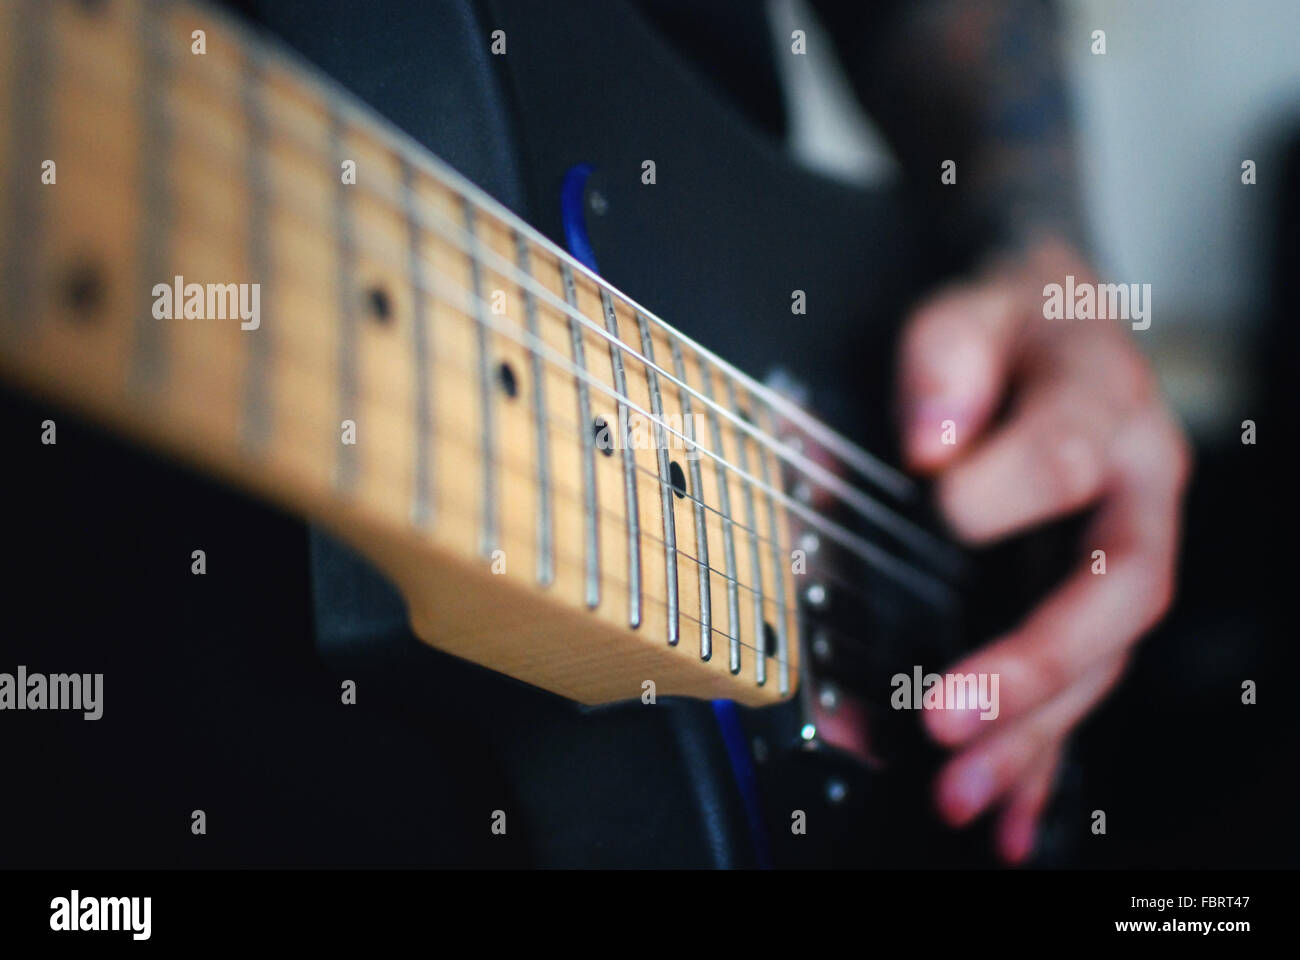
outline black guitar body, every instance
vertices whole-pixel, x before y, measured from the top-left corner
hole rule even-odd
[[[92,724],[24,724],[6,749],[27,776],[24,791],[5,790],[6,821],[29,826],[0,856],[5,866],[519,865],[566,866],[935,866],[991,863],[983,830],[949,833],[931,816],[928,790],[938,756],[921,738],[915,714],[888,710],[889,674],[943,668],[960,649],[1015,613],[1034,590],[1006,591],[1006,558],[977,558],[961,582],[974,605],[925,603],[865,569],[849,569],[866,600],[833,590],[821,624],[838,641],[818,670],[838,694],[867,703],[875,765],[803,737],[807,702],[731,715],[707,702],[668,700],[586,709],[426,648],[409,634],[400,597],[368,564],[330,539],[260,505],[69,422],[53,457],[30,442],[46,409],[11,396],[4,405],[3,434],[14,456],[5,501],[27,506],[11,521],[11,550],[35,559],[5,584],[17,629],[0,645],[4,663],[105,672],[106,716]],[[585,223],[602,274],[687,334],[757,377],[776,366],[809,388],[808,404],[838,429],[890,460],[891,371],[896,324],[908,302],[963,259],[912,219],[902,191],[853,189],[806,171],[675,50],[637,9],[622,2],[365,3],[264,1],[236,5],[560,244],[566,243],[559,195],[566,170],[591,164]],[[208,549],[210,574],[190,577],[187,557],[196,544]],[[206,839],[190,835],[190,813],[203,808],[212,827]],[[340,705],[340,680],[357,681],[358,705]],[[1049,828],[1039,863],[1065,855]],[[508,54],[491,56],[489,35],[504,29]],[[507,812],[506,836],[489,832],[493,810]],[[807,314],[791,314],[792,291],[806,291]],[[655,184],[642,183],[643,161],[655,161]],[[805,812],[806,833],[791,832],[795,810]],[[924,520],[921,504],[890,503]]]

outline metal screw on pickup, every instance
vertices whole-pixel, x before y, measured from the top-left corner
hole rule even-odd
[[[835,687],[829,683],[825,683],[820,687],[818,695],[818,700],[822,709],[828,713],[832,713],[837,709],[839,702],[838,693]]]

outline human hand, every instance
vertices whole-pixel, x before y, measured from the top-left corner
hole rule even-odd
[[[1116,685],[1138,640],[1165,614],[1173,597],[1184,491],[1191,471],[1190,447],[1159,393],[1155,376],[1125,328],[1112,319],[1045,319],[1043,286],[1074,274],[1077,283],[1096,279],[1078,256],[1061,244],[1045,244],[1020,261],[993,266],[976,280],[942,290],[913,312],[904,330],[899,359],[903,450],[911,468],[934,475],[939,509],[959,539],[983,545],[1085,507],[1096,508],[1082,541],[1076,570],[1014,629],[947,669],[949,673],[999,675],[999,711],[995,719],[983,719],[977,710],[928,710],[923,719],[931,738],[954,751],[936,782],[936,806],[949,824],[963,826],[994,805],[1001,805],[996,844],[1004,860],[1021,863],[1032,853],[1038,821],[1047,805],[1066,741],[1075,727]],[[1105,575],[1094,574],[1093,550],[1105,551]]]

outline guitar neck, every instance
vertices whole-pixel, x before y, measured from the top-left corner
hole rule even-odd
[[[201,7],[139,0],[94,3],[33,0],[0,6],[0,151],[9,160],[0,311],[0,372],[5,378],[267,497],[337,532],[368,554],[402,588],[416,635],[435,646],[585,703],[637,697],[651,680],[659,694],[730,698],[757,706],[789,696],[799,681],[798,635],[789,533],[795,503],[785,496],[781,476],[791,451],[772,440],[780,416],[771,395],[631,302],[347,96],[243,29]]]

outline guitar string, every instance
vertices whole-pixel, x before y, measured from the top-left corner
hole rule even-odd
[[[457,299],[468,297],[487,309],[488,316],[478,321],[513,339],[554,366],[558,366],[635,411],[718,462],[737,476],[776,499],[851,552],[930,599],[945,599],[947,590],[944,586],[939,597],[933,589],[938,582],[881,548],[809,509],[745,471],[739,469],[702,444],[691,440],[679,431],[576,365],[527,331],[490,318],[490,306],[480,298],[475,297],[439,271],[424,271],[432,274],[436,287],[422,282],[422,289],[437,296],[449,288]],[[396,268],[392,257],[380,257],[372,252],[369,258]],[[471,315],[476,311],[459,305],[460,312]],[[444,303],[454,305],[453,299],[441,294]]]
[[[686,497],[724,522],[730,519],[730,525],[752,538],[769,546],[775,546],[783,554],[787,546],[760,531],[752,528],[742,519],[729,518],[715,507],[688,491]],[[839,575],[832,566],[819,570],[817,579],[841,586],[849,593],[865,602],[865,596],[855,584],[846,577]],[[477,322],[473,311],[462,306],[457,306],[443,296],[435,296],[433,300],[450,308],[458,321],[471,325]],[[280,269],[280,275],[286,278],[307,279],[309,274],[292,263],[285,263]],[[637,462],[634,467],[657,484],[676,490],[670,482],[659,477],[657,472]],[[549,415],[546,422],[565,428],[567,435],[581,437],[573,422]],[[177,237],[185,240],[195,228],[178,225]],[[462,287],[452,283],[451,287],[462,300],[470,294]],[[709,569],[725,581],[733,580],[724,572],[710,565]],[[512,330],[502,330],[517,339],[522,329],[516,323]],[[752,592],[757,592],[754,586],[737,579],[736,584]],[[622,396],[608,387],[606,391],[612,398]],[[567,372],[580,369],[570,363],[566,363]],[[611,513],[610,517],[621,524],[624,518]],[[203,232],[204,239],[210,238],[211,233]],[[202,230],[210,230],[210,225],[205,225]],[[552,363],[548,370],[553,370],[556,365]],[[439,372],[439,377],[445,377],[445,372]],[[698,562],[697,558],[690,556],[691,560]],[[435,275],[445,279],[444,275]],[[457,373],[463,372],[456,368]]]
[[[860,585],[839,572],[834,565],[817,565],[816,576],[808,579],[841,587],[847,596],[863,604],[870,602]],[[448,347],[445,342],[432,364],[439,382],[460,378],[468,381],[472,379],[467,373],[470,358],[464,358],[463,364],[447,361]],[[757,587],[741,578],[732,578],[723,570],[705,564],[688,551],[676,547],[676,552],[698,566],[703,566],[724,582],[733,582],[751,594],[760,592]],[[787,545],[760,530],[756,530],[740,519],[734,519],[730,524],[749,537],[768,546],[775,546],[783,556]],[[582,435],[575,422],[549,412],[545,421],[549,427],[560,427],[563,438],[578,439]],[[389,391],[366,391],[372,402],[378,403],[387,415],[391,415],[394,407],[405,406],[405,398],[399,398],[395,405],[391,403]],[[672,483],[638,462],[634,466],[651,481],[675,493],[677,489]],[[688,489],[683,498],[699,505],[723,522],[727,517]],[[451,308],[456,320],[472,328],[476,320],[468,313],[439,298],[435,301]],[[792,608],[798,617],[802,615],[797,604],[789,605],[768,596],[768,601],[785,613]],[[606,508],[601,509],[605,517],[620,526],[625,522],[624,516]],[[431,433],[441,437],[445,431],[446,418],[437,418]],[[285,353],[280,362],[311,370],[296,362],[292,354]],[[641,532],[666,548],[662,539],[654,535],[649,527]],[[305,271],[286,268],[281,276],[306,275]],[[483,451],[490,460],[502,459],[493,451]],[[176,234],[183,239],[187,232],[183,230]],[[581,495],[576,491],[570,491],[576,499]],[[562,485],[553,478],[552,485]],[[729,634],[716,630],[729,639]]]
[[[439,418],[434,422],[439,442],[446,441],[470,451],[475,459],[482,457],[495,466],[504,468],[526,484],[532,483],[534,465],[496,450],[482,450],[482,437],[458,429],[465,422],[458,418]],[[796,605],[792,606],[779,601],[769,592],[758,594],[764,598],[764,605],[786,617],[793,613],[795,621],[806,631],[814,627],[831,639],[850,644],[852,637],[832,624],[820,622]],[[665,540],[644,528],[641,534],[660,548],[706,570],[724,583],[731,581],[752,596],[758,590],[741,578],[731,578],[718,568],[704,563],[689,550],[676,546],[670,549]],[[467,358],[464,364],[445,358],[436,364],[440,381],[456,379],[467,381],[474,380]],[[737,644],[778,663],[792,661],[767,652],[739,636],[733,637],[729,632],[710,624],[708,632],[725,640],[735,639]],[[577,437],[575,421],[559,418],[549,418],[549,424],[564,429],[563,437]],[[628,582],[614,571],[602,570],[602,580],[613,588],[628,588]],[[624,516],[602,503],[598,514],[620,528],[624,521]],[[573,503],[580,499],[580,491],[557,479],[553,484],[556,492],[568,495]],[[445,514],[451,504],[440,486],[434,483],[433,496],[439,507],[439,514]],[[579,570],[584,566],[584,559],[575,554],[555,552],[554,557]],[[372,395],[372,402],[377,402],[385,416],[396,416],[383,395]],[[701,629],[705,624],[682,606],[681,616]],[[653,592],[646,596],[657,607],[668,609],[667,602]],[[759,532],[756,539],[773,542],[769,537]],[[858,599],[866,603],[866,595],[858,591]],[[855,591],[853,585],[844,580],[845,588]],[[647,472],[652,481],[659,477]],[[817,579],[824,579],[820,570]],[[774,570],[774,576],[783,575]],[[383,463],[373,459],[371,463]],[[392,475],[386,469],[385,476]],[[370,429],[374,429],[373,420]]]
[[[473,249],[469,232],[432,209],[426,198],[417,194],[416,223],[459,249],[464,255],[495,264],[488,269],[530,292],[553,309],[559,311],[642,365],[692,396],[755,440],[820,488],[951,575],[961,568],[959,554],[902,514],[852,486],[820,464],[689,385],[566,302],[543,283],[485,244]],[[395,184],[387,177],[358,179],[356,185],[382,203],[387,212],[405,215],[409,210]],[[626,297],[603,281],[598,281],[598,290],[605,289],[628,310],[633,310],[656,324],[666,336],[677,337],[677,333],[649,312],[635,307]],[[289,142],[312,155],[319,152],[303,132],[297,114],[292,114],[293,131]],[[283,139],[283,115],[270,139]],[[185,116],[173,113],[172,122],[185,122]],[[438,188],[454,193],[454,187],[437,183]],[[226,71],[217,68],[223,81],[231,79]],[[508,220],[499,225],[511,230]],[[749,390],[751,397],[759,391]]]
[[[722,467],[780,502],[789,510],[798,514],[808,523],[863,560],[931,599],[935,599],[932,589],[937,584],[943,595],[947,594],[946,586],[839,524],[813,511],[728,461],[705,445],[693,440],[576,365],[527,331],[509,328],[490,318],[490,305],[466,291],[454,281],[437,271],[432,272],[440,287],[450,284],[455,297],[471,297],[471,308],[459,307],[461,311],[472,317],[474,300],[488,311],[482,322],[541,356],[554,366],[558,366],[645,417],[650,421],[716,461]],[[401,260],[385,247],[371,247],[364,255],[365,259],[384,264],[400,276],[405,275]],[[603,339],[622,344],[576,311],[574,318]],[[322,227],[298,207],[287,207],[281,203],[276,209],[289,209],[310,226]],[[187,123],[187,115],[172,112],[174,122]],[[421,285],[429,294],[439,292],[422,281]],[[204,157],[212,155],[205,150]],[[444,297],[444,302],[453,303]]]
[[[477,455],[485,453],[490,462],[507,470],[519,480],[531,482],[534,464],[495,452],[482,451],[481,438],[448,428],[461,420],[438,420],[439,435]],[[797,622],[803,627],[814,627],[829,638],[847,643],[852,641],[847,633],[831,624],[820,621],[799,608],[776,600],[769,592],[763,592],[764,604],[786,616],[793,613]],[[723,571],[702,561],[687,549],[668,546],[664,539],[643,528],[642,535],[661,549],[700,567],[724,582],[733,582],[752,596],[757,590],[742,578],[731,578]],[[459,377],[467,381],[473,379],[466,367],[447,362],[439,371],[445,378]],[[722,628],[709,625],[710,634],[728,640],[734,639],[744,648],[757,652],[761,649],[738,636],[734,638]],[[568,495],[576,502],[582,494],[578,489],[558,480],[554,485],[556,491]],[[625,517],[603,504],[599,509],[601,516],[621,526]],[[576,435],[573,421],[550,418],[554,425],[564,428],[568,437]],[[609,585],[616,588],[627,588],[627,581],[612,573],[604,576]],[[573,554],[565,554],[563,559],[578,570],[582,568],[585,559]],[[702,620],[688,613],[683,605],[680,614],[698,627],[704,627]],[[653,593],[648,598],[667,611],[667,602]],[[784,659],[764,652],[764,656],[779,663]],[[759,534],[759,539],[771,542],[769,538]],[[433,496],[438,497],[439,492],[436,488]],[[817,579],[823,579],[819,571]]]
[[[607,283],[442,160],[431,154],[424,146],[369,107],[301,55],[221,9],[207,10],[211,18],[239,43],[257,48],[260,56],[289,70],[298,94],[305,90],[320,98],[322,110],[332,109],[352,119],[352,126],[368,132],[393,153],[417,167],[441,186],[472,201],[479,209],[520,233],[541,249],[571,266],[577,272],[622,300],[630,308],[638,311],[666,334],[722,370],[770,406],[780,410],[851,469],[901,500],[914,500],[918,488],[910,478],[823,423],[781,393],[756,380],[679,331],[645,307]]]
[[[642,527],[642,535],[661,547],[703,568],[724,582],[733,582],[752,596],[757,593],[775,608],[785,614],[793,611],[799,618],[810,619],[796,604],[784,603],[741,578],[732,578],[724,571],[704,562],[696,555],[681,547],[669,547],[662,538],[654,534],[653,524]],[[531,480],[533,465],[520,463],[495,451],[483,451],[481,439],[476,440],[452,433],[447,428],[449,423],[461,423],[458,419],[439,418],[434,422],[439,436],[449,435],[495,462],[515,469],[522,479]],[[844,588],[855,600],[865,604],[869,601],[860,584],[854,584],[832,568],[824,575],[820,565],[815,575],[808,575],[808,581],[833,583]],[[459,379],[472,386],[473,378],[467,355],[462,363],[446,360],[436,361],[441,382]],[[574,420],[548,414],[547,423],[564,431],[559,436],[564,439],[576,439],[581,436]],[[785,548],[779,540],[737,521],[733,524],[767,546],[776,545],[784,556]],[[652,482],[667,486],[672,492],[678,489],[660,478],[656,472],[638,464],[636,468]],[[621,527],[625,516],[601,504],[600,515]],[[570,494],[575,502],[581,498],[581,492],[559,480],[552,480],[554,489]],[[825,631],[839,638],[847,638],[847,634],[827,624],[823,624]],[[686,491],[684,498],[699,503],[707,509],[713,509],[695,498],[691,491]],[[714,627],[714,632],[730,639],[730,634]],[[723,515],[712,510],[719,517]]]
[[[731,464],[725,459],[692,440],[630,399],[575,364],[531,332],[514,324],[503,323],[488,313],[474,319],[516,342],[527,350],[609,396],[713,459],[752,486],[777,501],[866,562],[926,599],[943,603],[949,598],[949,588],[943,582],[838,524]],[[485,308],[490,306],[480,298],[452,284],[452,291]],[[436,285],[445,280],[445,275],[434,269],[431,273]],[[465,314],[465,309],[450,302],[444,297],[444,302]]]
[[[498,266],[489,266],[488,270],[502,278],[509,284],[525,288],[545,305],[566,314],[640,364],[717,412],[817,485],[847,505],[869,522],[873,523],[937,564],[951,564],[952,560],[945,560],[945,548],[933,537],[904,516],[893,511],[867,494],[849,486],[824,467],[748,422],[745,418],[686,383],[611,332],[596,324],[580,311],[561,299],[533,276],[524,272],[489,247],[480,247],[485,256],[478,259]],[[436,222],[426,219],[421,224],[431,229],[466,256],[473,256],[466,230],[448,226],[447,219],[438,215]]]
[[[841,574],[835,566],[818,566],[815,580],[842,587],[847,594],[862,603],[868,602],[860,586]],[[471,379],[466,372],[470,358],[464,358],[464,364],[447,363],[448,350],[445,342],[433,364],[438,383],[456,378]],[[784,555],[786,547],[780,540],[751,527],[743,519],[732,519],[731,525],[749,537],[769,546],[774,546]],[[545,418],[549,427],[560,427],[563,438],[578,439],[582,436],[575,422],[552,413]],[[751,595],[760,591],[742,578],[734,578],[710,564],[705,568],[724,582],[734,582]],[[634,466],[652,482],[675,492],[677,488],[669,481],[662,479],[657,472],[638,462]],[[476,320],[465,309],[457,309],[441,297],[435,301],[451,308],[456,320],[472,328]],[[699,505],[723,522],[727,517],[688,489],[683,498]],[[388,391],[367,391],[372,402],[378,402],[387,414],[391,414],[393,407]],[[306,271],[287,265],[280,274],[286,277],[307,277]],[[606,508],[601,510],[605,517],[621,527],[625,517]],[[796,603],[793,607],[769,597],[768,601],[784,612],[792,608],[797,616],[802,615]],[[700,559],[688,551],[677,548],[676,552],[698,566],[705,566]],[[446,419],[440,418],[431,432],[441,437],[445,430]],[[648,528],[642,532],[658,544],[667,545]],[[280,362],[301,366],[294,361],[292,354],[285,353]],[[177,232],[178,238],[185,239],[189,232],[184,228]],[[500,459],[494,451],[484,451],[489,459]],[[395,406],[404,406],[406,398],[400,398]],[[725,632],[718,631],[722,636],[730,638]],[[570,491],[576,499],[578,491]],[[561,485],[553,479],[553,485]]]

